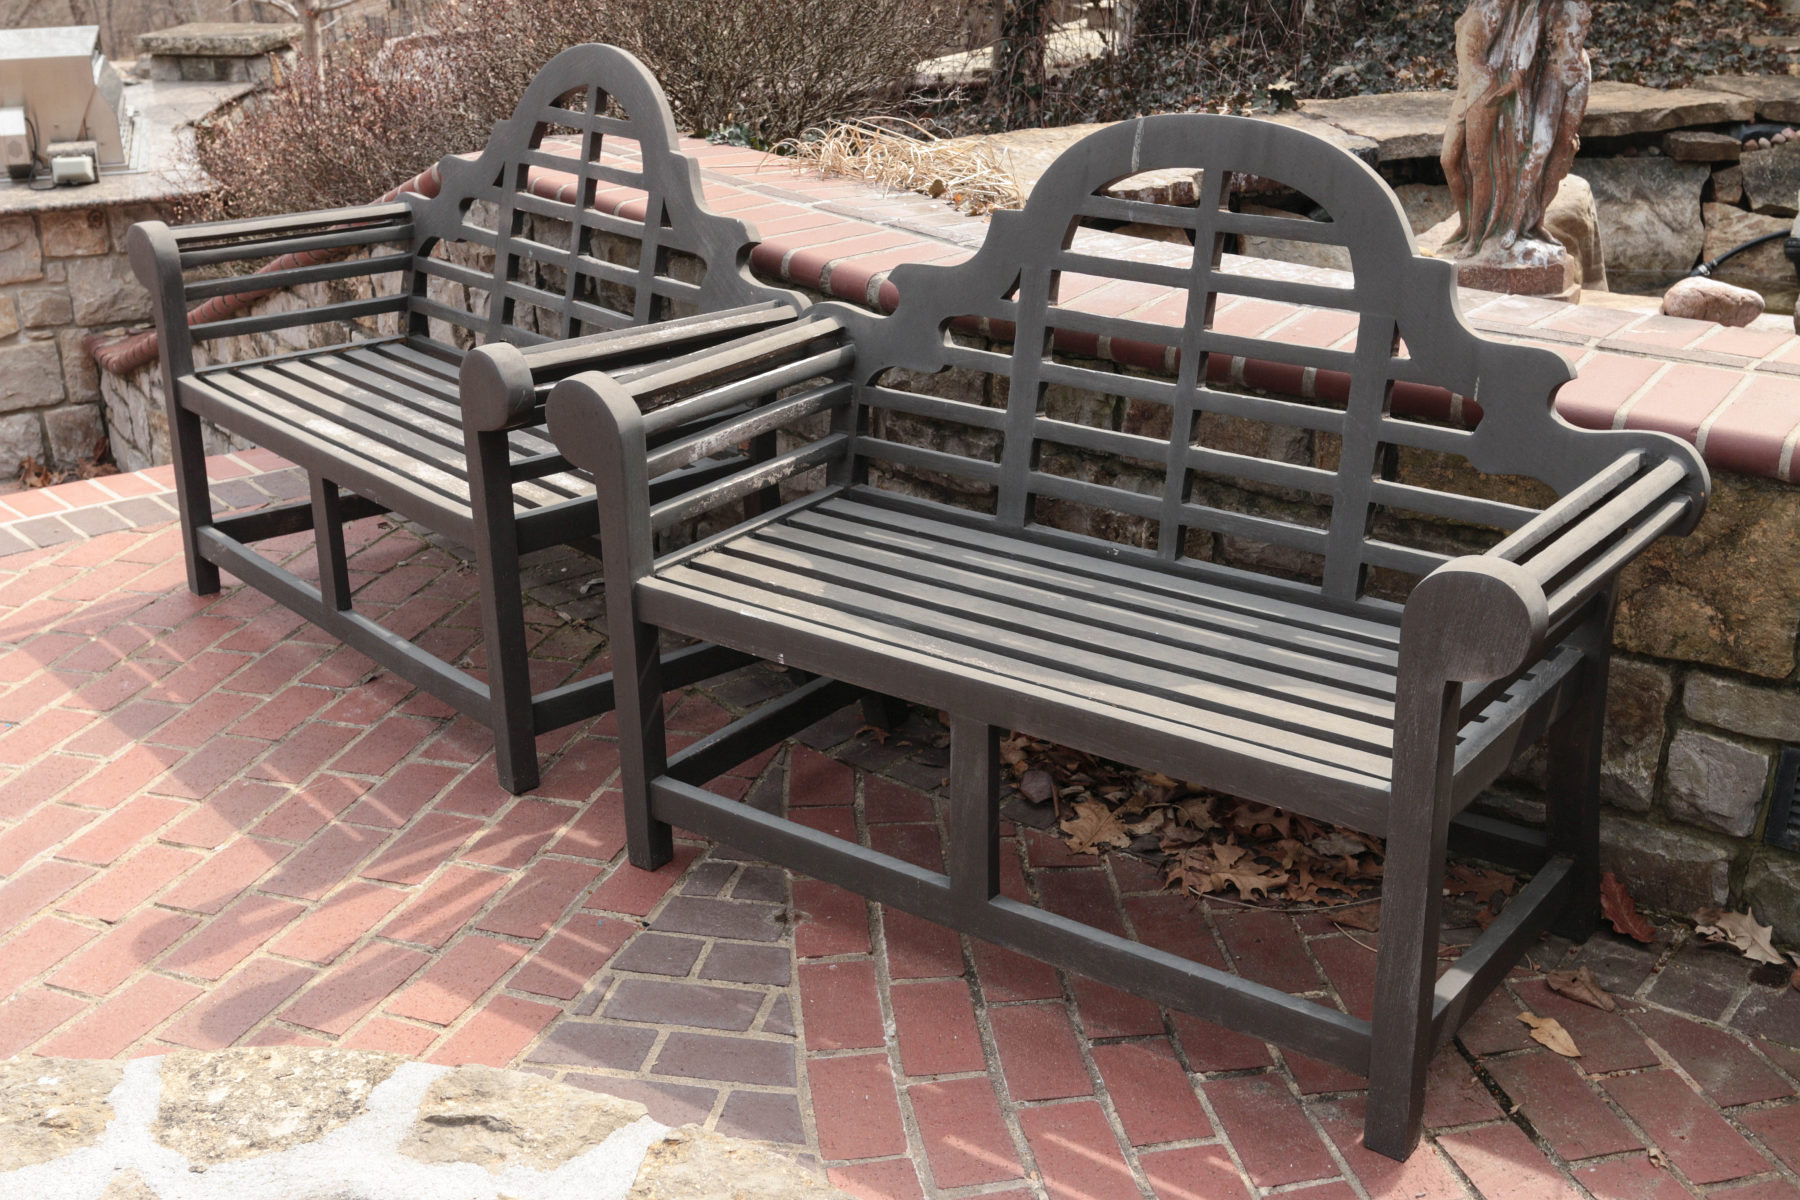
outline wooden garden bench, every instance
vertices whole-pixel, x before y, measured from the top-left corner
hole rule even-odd
[[[899,308],[889,317],[820,304],[789,331],[854,356],[854,364],[688,441],[663,439],[735,397],[708,382],[733,351],[694,356],[682,367],[573,375],[551,393],[548,425],[558,446],[597,477],[618,700],[630,858],[644,869],[669,860],[671,822],[909,911],[1368,1076],[1367,1146],[1403,1158],[1418,1141],[1428,1059],[1546,927],[1584,938],[1597,918],[1597,787],[1615,581],[1621,568],[1663,532],[1690,530],[1703,509],[1709,477],[1692,447],[1658,433],[1581,431],[1551,414],[1551,398],[1572,373],[1556,353],[1478,338],[1459,317],[1451,266],[1416,256],[1398,201],[1368,166],[1301,131],[1239,118],[1171,114],[1113,126],[1068,149],[1019,212],[997,212],[982,250],[961,265],[896,269]],[[1009,728],[1387,839],[1374,1019],[1364,1020],[1000,896],[995,739]],[[706,780],[854,694],[871,687],[951,714],[947,873],[921,868],[703,790]],[[731,646],[817,675],[794,692],[673,756],[664,750],[659,635],[667,632]],[[1437,979],[1442,876],[1451,835],[1536,873],[1490,928]],[[1554,792],[1543,832],[1462,813],[1523,748],[1547,733]],[[1219,252],[1230,234],[1343,245],[1354,266],[1349,287],[1295,281]],[[777,425],[791,430],[779,456],[674,496],[654,494],[652,481],[724,438],[762,436]],[[1339,320],[1354,347],[1321,350],[1328,338],[1247,335],[1219,304],[1234,298],[1297,304]],[[785,479],[788,501],[674,552],[656,553],[655,532]],[[1102,188],[1141,171],[1180,167],[1202,171],[1198,206],[1170,207],[1106,198]],[[1233,172],[1284,182],[1325,210],[1320,220],[1230,210]],[[1163,285],[1176,297],[1137,319],[1107,314],[1103,279]],[[1298,399],[1217,386],[1251,362],[1300,382]],[[1463,398],[1463,420],[1394,405],[1431,384]],[[644,379],[697,392],[644,415]],[[1485,489],[1438,465],[1455,457],[1512,482]],[[1174,233],[1161,247],[1100,231],[1125,225]]]
[[[128,240],[135,271],[153,294],[190,588],[198,595],[218,591],[221,567],[494,730],[500,782],[517,793],[537,784],[536,735],[611,708],[611,675],[534,690],[523,616],[519,556],[561,543],[590,544],[598,528],[591,480],[560,455],[539,426],[548,385],[580,369],[626,365],[789,322],[804,298],[755,282],[746,270],[753,231],[705,207],[697,164],[679,151],[670,109],[657,82],[636,58],[611,46],[583,45],[566,50],[543,68],[479,156],[442,160],[438,194],[351,209],[173,227],[155,221],[135,225]],[[388,511],[475,550],[485,646],[485,676],[458,669],[353,606],[342,524]],[[202,420],[278,453],[311,476],[311,500],[215,520],[204,466]],[[260,314],[189,321],[193,302],[315,284],[316,304],[292,292]],[[273,333],[279,352],[196,367],[194,344]],[[256,551],[254,542],[313,529],[317,576]],[[695,679],[717,672],[726,661],[715,648],[696,648],[676,673]],[[246,273],[260,259],[274,269]]]

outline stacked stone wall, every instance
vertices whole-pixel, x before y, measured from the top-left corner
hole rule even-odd
[[[144,322],[150,317],[149,298],[133,277],[124,254],[124,233],[134,221],[166,216],[162,209],[137,202],[112,205],[62,207],[0,216],[0,475],[12,475],[26,456],[53,467],[67,468],[92,455],[103,434],[100,375],[83,342],[90,335]]]

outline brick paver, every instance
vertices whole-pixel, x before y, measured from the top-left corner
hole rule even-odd
[[[520,799],[494,787],[487,734],[231,582],[217,598],[187,597],[165,509],[156,520],[0,559],[0,719],[0,886],[0,1052],[116,1057],[175,1047],[289,1044],[377,1048],[428,1061],[506,1063],[645,1102],[661,1121],[698,1121],[808,1156],[853,1196],[1222,1200],[1242,1197],[1795,1199],[1800,1157],[1800,993],[1774,989],[1724,953],[1675,942],[1644,950],[1605,934],[1575,951],[1551,942],[1510,978],[1433,1065],[1424,1143],[1404,1167],[1361,1148],[1362,1079],[810,880],[684,838],[662,871],[641,873],[625,863],[613,727],[607,719],[548,738],[546,786]],[[1133,858],[1076,856],[1020,806],[1002,860],[1004,894],[1351,1012],[1367,1011],[1372,954],[1328,920],[1164,893],[1157,870]],[[736,770],[717,787],[908,860],[936,865],[943,837],[941,729],[924,714],[877,738],[850,709]],[[364,522],[352,532],[360,576],[395,599],[426,642],[479,656],[478,619],[454,559],[388,522]],[[592,604],[560,569],[526,567],[532,618],[564,675],[603,661]],[[789,681],[759,667],[667,701],[676,737],[701,736]],[[1549,993],[1539,976],[1565,957],[1592,965],[1623,1002],[1606,1014]],[[1584,1051],[1564,1061],[1527,1038],[1520,1008],[1558,1017]],[[239,478],[274,494],[286,485],[243,466]]]

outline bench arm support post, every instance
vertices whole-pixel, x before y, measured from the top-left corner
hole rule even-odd
[[[1383,950],[1377,962],[1370,1065],[1371,1103],[1364,1144],[1390,1157],[1403,1158],[1415,1147],[1421,1125],[1427,1069],[1433,1047],[1437,944],[1445,853],[1453,805],[1454,760],[1463,685],[1507,676],[1527,665],[1541,649],[1549,628],[1549,609],[1542,588],[1525,569],[1497,557],[1467,556],[1436,569],[1412,591],[1402,618],[1383,908]]]
[[[216,594],[221,585],[219,568],[203,554],[199,538],[214,521],[206,469],[203,432],[199,416],[181,405],[178,391],[179,381],[193,372],[193,343],[189,333],[176,234],[165,222],[152,221],[135,224],[127,233],[127,254],[135,275],[151,295],[155,326],[161,343],[159,371],[167,417],[188,584],[194,595]]]
[[[546,406],[551,436],[565,456],[594,476],[598,503],[629,857],[634,866],[651,871],[668,862],[673,854],[672,829],[650,812],[650,783],[668,771],[662,704],[663,687],[658,629],[640,619],[635,584],[651,572],[654,562],[644,421],[634,398],[606,374],[593,370],[563,381],[553,389]]]

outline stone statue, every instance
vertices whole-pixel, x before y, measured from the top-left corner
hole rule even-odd
[[[1586,109],[1592,71],[1583,44],[1591,17],[1589,0],[1472,0],[1457,24],[1458,88],[1448,121],[1441,161],[1460,221],[1440,253],[1466,265],[1464,283],[1507,291],[1560,292],[1564,251],[1544,229],[1544,215],[1569,169],[1579,144],[1578,130]],[[1519,277],[1503,282],[1497,274],[1542,276],[1540,288]]]

